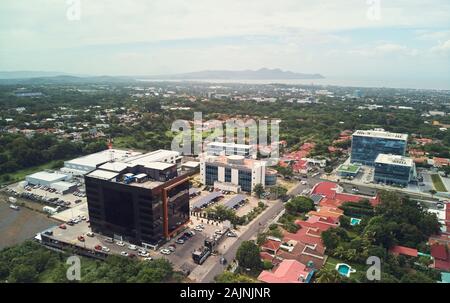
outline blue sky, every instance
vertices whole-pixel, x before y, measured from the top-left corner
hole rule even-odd
[[[0,5],[0,70],[33,70],[56,71],[84,74],[141,75],[176,73],[212,69],[257,69],[262,67],[277,68],[299,72],[321,73],[327,77],[347,79],[410,79],[418,81],[431,80],[450,83],[450,1],[446,0],[341,0],[188,0],[135,0],[119,1],[97,0],[1,0]]]

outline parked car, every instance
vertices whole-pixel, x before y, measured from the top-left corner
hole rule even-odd
[[[172,252],[168,249],[163,248],[163,249],[160,250],[160,253],[166,255],[170,255],[171,253]]]
[[[128,252],[122,251],[121,254],[123,256],[128,257],[129,256]]]
[[[237,234],[234,232],[231,231],[227,233],[227,236],[230,237],[237,237]]]
[[[124,242],[121,241],[117,241],[116,244],[121,247],[125,246]]]
[[[109,252],[110,250],[108,247],[104,246],[100,249],[104,252]]]
[[[59,225],[60,230],[61,229],[65,229],[63,230],[67,229],[66,225],[64,224],[63,224]]]
[[[174,252],[176,249],[175,245],[171,244],[172,245],[169,245],[167,249],[172,252]]]
[[[101,251],[103,247],[100,245],[97,245],[93,248],[96,249],[94,250]]]
[[[87,232],[86,235],[90,237],[93,237],[94,235],[95,234],[91,231],[89,232]]]
[[[148,261],[152,261],[154,259],[150,257],[146,257],[142,260]]]
[[[130,244],[129,246],[128,244],[128,249],[133,250],[133,251],[137,250],[137,246],[132,244]]]
[[[77,239],[81,242],[85,242],[85,238],[82,236],[78,236],[78,238]]]
[[[175,241],[177,244],[184,244],[185,242],[186,241],[180,238]]]

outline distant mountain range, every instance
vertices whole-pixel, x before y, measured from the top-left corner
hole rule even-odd
[[[119,82],[133,82],[137,79],[156,80],[248,80],[282,80],[305,79],[323,79],[324,77],[319,74],[311,74],[297,73],[289,71],[284,71],[280,69],[271,69],[263,68],[258,70],[229,71],[223,70],[215,70],[166,75],[140,76],[100,76],[78,75],[59,72],[47,71],[12,71],[10,72],[0,71],[0,84],[51,84],[74,83],[96,83]]]
[[[163,75],[140,77],[142,79],[176,80],[194,80],[198,79],[205,80],[277,80],[300,79],[323,79],[324,77],[319,74],[311,74],[297,73],[289,71],[284,71],[280,69],[273,69],[264,68],[257,70],[230,71],[224,70],[211,70],[187,73],[168,75]]]

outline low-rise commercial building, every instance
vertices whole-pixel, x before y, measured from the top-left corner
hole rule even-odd
[[[177,165],[181,163],[181,157],[179,152],[167,150],[159,150],[143,154],[140,152],[115,149],[108,149],[103,151],[81,157],[65,162],[64,166],[61,170],[70,174],[82,176],[96,169],[102,165],[109,162],[121,162],[138,163],[163,162],[177,164]]]
[[[68,175],[54,172],[50,172],[42,171],[26,176],[26,178],[25,178],[28,184],[35,185],[49,186],[52,184],[57,182],[69,180],[70,178]]]
[[[393,155],[379,154],[375,161],[374,168],[375,168],[374,179],[375,182],[381,182],[381,183],[398,185],[407,186],[412,180],[416,178],[416,171],[414,161],[410,158],[405,157],[397,155]]]

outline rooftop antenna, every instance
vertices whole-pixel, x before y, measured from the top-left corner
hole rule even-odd
[[[109,151],[109,157],[110,157],[109,161],[112,162],[114,161],[114,152],[113,148],[112,141],[111,139],[108,139],[108,143],[107,144]]]

